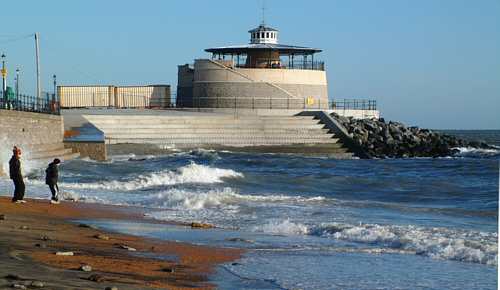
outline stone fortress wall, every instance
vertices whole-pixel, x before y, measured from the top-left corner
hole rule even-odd
[[[192,107],[223,108],[230,108],[235,107],[240,108],[263,109],[328,109],[328,90],[326,72],[318,70],[278,69],[256,69],[236,68],[232,67],[232,62],[224,61],[217,61],[206,59],[196,59],[194,66],[194,70],[189,72],[185,66],[179,66],[179,83],[182,89],[178,91],[178,99],[188,103],[190,91],[189,82],[192,78]]]

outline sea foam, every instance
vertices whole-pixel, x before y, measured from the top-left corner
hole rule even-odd
[[[114,180],[96,183],[62,183],[61,185],[66,188],[77,189],[101,189],[108,190],[129,191],[142,189],[156,186],[182,184],[189,183],[222,183],[224,178],[240,178],[244,175],[231,169],[224,169],[211,167],[194,163],[190,164],[179,168],[175,170],[164,170],[139,176],[131,180],[127,181]]]
[[[412,226],[365,224],[355,226],[342,224],[332,224],[316,228],[312,232],[313,234],[336,239],[402,250],[433,258],[453,260],[491,265],[497,265],[497,259],[498,237],[497,233],[478,232],[462,230],[457,230],[442,228],[428,228]]]

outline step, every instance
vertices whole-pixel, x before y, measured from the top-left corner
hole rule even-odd
[[[143,129],[184,129],[188,128],[195,129],[207,129],[218,128],[222,129],[226,128],[231,129],[260,129],[258,128],[277,129],[287,128],[294,129],[320,129],[324,128],[324,124],[249,124],[245,125],[239,124],[221,124],[217,125],[209,124],[188,125],[184,124],[147,124],[149,125],[128,123],[129,124],[122,124],[118,125],[114,124],[96,124],[99,130],[105,132],[108,130],[118,128]]]
[[[223,145],[234,144],[253,145],[276,144],[278,145],[283,144],[337,144],[342,147],[342,143],[337,143],[336,139],[297,139],[298,138],[290,139],[256,139],[244,140],[236,138],[228,139],[204,139],[206,140],[189,138],[187,139],[179,139],[181,138],[174,139],[152,138],[136,138],[132,139],[107,139],[105,144],[158,144],[162,145],[167,144],[215,144]]]
[[[261,129],[257,128],[246,129],[240,128],[195,128],[191,129],[181,128],[172,128],[168,129],[158,128],[144,128],[140,129],[122,128],[113,128],[111,129],[106,129],[105,134],[107,136],[114,134],[137,134],[177,134],[181,133],[200,134],[205,134],[209,133],[218,134],[262,134],[260,133],[269,134],[281,134],[285,133],[294,134],[327,134],[330,130],[317,128],[312,129],[294,128],[270,128],[272,129],[265,128]]]
[[[106,139],[134,139],[139,138],[144,139],[153,138],[174,139],[183,138],[196,139],[219,138],[240,138],[244,139],[265,138],[288,138],[292,139],[303,138],[331,139],[333,136],[333,134],[303,134],[285,133],[267,134],[262,132],[258,132],[254,134],[244,134],[247,132],[235,133],[191,133],[186,133],[159,134],[139,133],[134,133],[130,134],[122,133],[106,134]]]

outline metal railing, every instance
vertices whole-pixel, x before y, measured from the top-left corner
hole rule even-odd
[[[241,63],[235,62],[233,67],[240,68],[256,68],[279,69],[290,69],[311,70],[316,70],[325,71],[325,62],[321,61],[299,61],[293,62],[283,61],[269,60],[267,63],[266,60],[259,59],[259,63],[255,65],[249,65],[245,62],[239,62]]]
[[[367,99],[348,99],[329,101],[328,102],[319,98],[310,97],[302,98],[272,98],[252,97],[248,98],[226,97],[208,97],[187,99],[178,99],[174,97],[172,107],[181,108],[193,108],[197,109],[206,108],[247,109],[291,109],[314,110],[320,109],[323,110],[327,109],[362,110],[377,110],[376,101]]]
[[[377,105],[376,100],[362,99],[343,99],[339,100],[336,100],[332,101],[330,107],[331,109],[342,110],[377,110]]]
[[[53,98],[51,97],[40,98],[32,96],[19,94],[14,98],[10,99],[6,98],[0,98],[0,109],[20,111],[39,113],[49,114],[60,115],[60,107],[58,101],[53,101]]]

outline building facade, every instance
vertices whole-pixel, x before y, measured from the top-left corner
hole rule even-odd
[[[129,86],[114,86],[110,85],[96,86],[91,85],[89,86],[57,86],[57,93],[59,97],[61,108],[80,108],[101,107],[124,108],[165,108],[171,106],[171,100],[170,85]]]
[[[177,107],[184,107],[229,108],[270,109],[325,109],[329,108],[328,86],[324,62],[314,60],[315,54],[320,53],[321,49],[278,44],[278,31],[263,24],[258,27],[249,31],[250,35],[250,43],[246,45],[218,47],[205,49],[213,56],[209,59],[196,59],[193,66],[185,65],[178,66]]]

